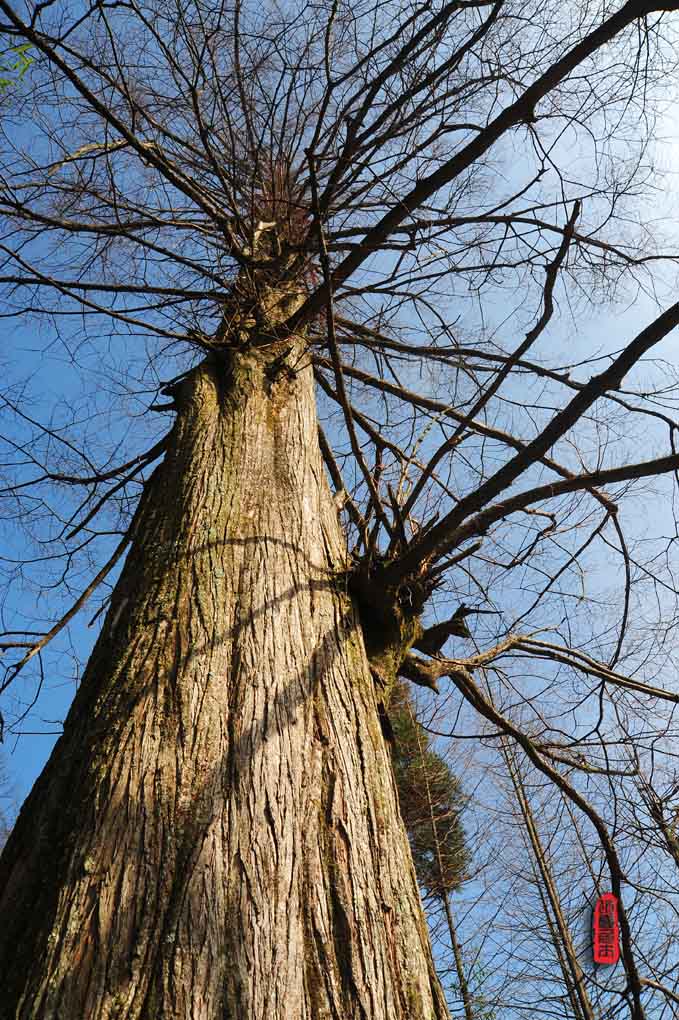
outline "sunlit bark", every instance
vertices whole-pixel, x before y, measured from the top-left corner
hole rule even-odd
[[[22,811],[0,864],[0,972],[4,976],[0,1016],[14,1020],[65,1018],[206,1018],[442,1018],[448,1015],[434,970],[406,836],[399,816],[392,772],[378,720],[374,688],[351,602],[336,577],[346,562],[341,530],[319,454],[311,367],[301,348],[274,367],[275,353],[256,350],[206,359],[176,389],[177,416],[165,458],[149,480],[133,524],[131,549],[77,697],[51,758]]]

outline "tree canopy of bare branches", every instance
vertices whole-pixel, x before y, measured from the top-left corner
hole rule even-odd
[[[450,1006],[470,1020],[538,1012],[532,992],[545,988],[577,1018],[670,1016],[679,999],[671,870],[678,865],[674,657],[677,446],[676,281],[679,235],[655,215],[654,135],[675,64],[679,3],[532,0],[204,2],[196,0],[0,3],[0,32],[7,52],[19,53],[21,81],[0,95],[0,307],[6,333],[1,508],[13,547],[5,553],[0,729],[18,737],[73,620],[87,606],[101,631],[56,749],[10,837],[0,865],[0,910],[17,916],[0,938],[12,1018],[67,1015],[205,1017],[446,1016]],[[492,953],[476,933],[492,910],[479,891],[502,859],[494,919],[500,931],[516,888],[546,920],[537,933],[517,906],[513,929],[549,946],[549,967],[536,977],[519,949],[486,981]],[[584,950],[583,905],[608,888],[620,899],[623,979],[604,988]],[[393,761],[419,880],[430,901],[435,960],[427,943],[389,762]],[[44,396],[57,358],[67,364],[73,389],[48,408]],[[51,598],[47,622],[26,620],[25,593]],[[479,828],[475,854],[463,845],[463,803]],[[35,331],[34,357],[13,348],[17,327]],[[639,862],[644,847],[662,862],[657,887]],[[596,314],[608,302],[618,332],[599,335]],[[59,850],[38,886],[45,832]],[[475,775],[494,785],[493,803],[467,789]],[[621,299],[651,311],[630,330]],[[413,720],[405,681],[417,686],[421,720]],[[168,856],[166,884],[144,884]],[[230,976],[211,964],[211,954],[235,960]],[[71,787],[81,792],[62,817],[60,805]],[[283,953],[271,991],[264,978]]]

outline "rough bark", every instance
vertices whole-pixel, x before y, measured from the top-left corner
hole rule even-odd
[[[434,968],[362,637],[352,602],[336,578],[346,564],[342,534],[320,460],[311,371],[300,351],[287,357],[294,371],[271,368],[272,352],[253,351],[207,358],[176,390],[177,414],[165,458],[148,481],[135,518],[130,552],[62,736],[22,811],[0,861],[1,1020],[293,1020],[331,1018],[438,1020],[448,1016]]]

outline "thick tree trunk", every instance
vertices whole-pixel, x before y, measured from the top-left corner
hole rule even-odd
[[[224,358],[209,358],[178,387],[176,421],[165,458],[148,482],[133,525],[132,545],[100,636],[55,751],[25,805],[0,861],[0,1017],[4,1020],[351,1020],[441,1020],[447,1013],[433,963],[360,628],[336,572],[346,565],[342,535],[319,455],[311,369],[298,364],[275,375],[260,350]]]

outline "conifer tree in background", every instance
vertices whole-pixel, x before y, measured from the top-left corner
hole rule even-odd
[[[416,710],[406,684],[399,680],[394,684],[389,697],[389,712],[393,731],[392,756],[401,814],[408,834],[418,881],[428,895],[441,899],[455,891],[464,879],[469,860],[461,818],[464,800],[459,781],[446,761],[432,747],[431,738],[416,717]]]
[[[40,680],[51,645],[88,599],[103,598],[100,631],[52,756],[22,808],[0,860],[0,1020],[320,1020],[442,1020],[448,1015],[418,891],[445,903],[470,865],[461,820],[465,786],[411,710],[410,685],[450,692],[583,814],[596,836],[616,895],[624,878],[611,829],[572,777],[590,748],[540,714],[539,691],[522,701],[506,663],[519,657],[524,674],[561,669],[589,696],[677,701],[672,692],[625,672],[631,572],[618,617],[591,641],[566,584],[593,548],[615,549],[630,568],[618,506],[629,483],[678,471],[671,403],[651,382],[620,395],[628,375],[679,325],[679,304],[669,304],[635,336],[621,336],[576,368],[550,344],[561,296],[598,295],[659,259],[645,244],[639,197],[645,175],[643,125],[669,66],[674,4],[477,0],[447,2],[135,0],[81,4],[0,2],[0,31],[13,47],[31,47],[30,86],[3,96],[0,148],[0,273],[5,321],[41,327],[42,358],[64,351],[90,391],[96,429],[33,412],[29,384],[7,372],[2,492],[8,529],[19,519],[41,550],[21,574],[28,585],[61,556],[52,584],[74,600],[44,631],[20,630],[11,611],[2,637],[4,730],[20,731],[21,686]],[[644,982],[623,903],[621,914],[627,1007],[634,1020],[643,1017]],[[609,440],[613,413],[617,437],[662,420],[671,436],[648,455]],[[474,1006],[460,979],[468,1019]]]

